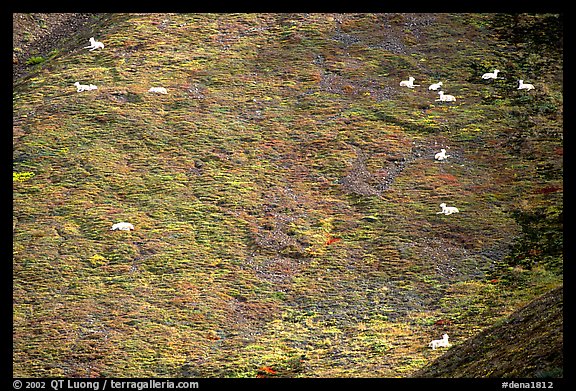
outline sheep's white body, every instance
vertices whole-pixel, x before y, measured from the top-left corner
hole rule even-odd
[[[440,206],[442,209],[442,211],[435,213],[438,214],[442,214],[449,215],[455,213],[459,213],[459,212],[458,208],[454,207],[447,207],[445,203],[441,203]]]
[[[446,155],[446,151],[445,149],[441,149],[441,152],[435,154],[435,159],[438,160],[443,160],[451,156],[452,155]]]
[[[437,83],[432,84],[429,86],[429,90],[433,90],[435,91],[439,89],[443,84],[443,82],[439,82]]]
[[[111,229],[112,230],[129,231],[134,230],[134,226],[130,223],[122,222],[118,223],[114,223]]]
[[[81,92],[85,91],[96,90],[97,88],[98,87],[92,84],[88,85],[85,85],[78,83],[80,82],[75,82],[74,85],[77,89],[77,92]]]
[[[528,83],[524,83],[523,80],[519,80],[519,85],[518,89],[525,89],[529,91],[529,90],[534,89],[534,86],[532,84]]]
[[[412,83],[416,80],[415,79],[414,77],[409,77],[409,80],[404,80],[400,82],[400,86],[405,86],[409,88],[414,88],[414,86],[418,86],[420,85],[415,85]]]
[[[101,42],[95,40],[92,36],[89,40],[91,45],[83,48],[91,49],[89,50],[91,51],[101,48],[99,49],[103,49],[104,48],[104,44]]]
[[[444,91],[440,91],[438,92],[439,96],[439,99],[435,100],[438,101],[447,102],[456,101],[456,98],[452,95],[445,94]]]
[[[152,87],[147,91],[149,92],[156,93],[167,94],[167,92],[166,88],[162,87]]]
[[[501,72],[497,69],[492,73],[485,73],[482,77],[482,79],[496,79],[497,77],[498,72]]]
[[[451,345],[449,342],[449,337],[447,334],[443,334],[443,339],[435,340],[431,341],[428,346],[433,348],[431,349],[435,350],[438,347],[450,347]]]

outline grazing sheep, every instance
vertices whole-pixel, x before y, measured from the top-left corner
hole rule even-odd
[[[438,214],[442,214],[449,215],[453,213],[457,213],[460,211],[455,207],[447,207],[445,203],[441,203],[440,206],[442,209],[442,211],[435,213]]]
[[[79,82],[75,82],[74,85],[77,89],[77,92],[88,91],[97,89],[97,86],[93,85],[94,84],[86,85],[80,84]]]
[[[441,152],[435,154],[435,159],[438,160],[443,160],[451,156],[452,155],[446,155],[446,151],[445,149],[441,149]]]
[[[443,82],[437,82],[439,83],[432,84],[429,86],[429,90],[433,90],[435,91],[439,89],[443,84]]]
[[[523,80],[519,80],[519,85],[518,89],[525,89],[529,91],[529,90],[534,89],[534,87],[533,85],[528,83],[524,83]]]
[[[451,345],[448,340],[449,338],[450,337],[446,334],[443,334],[443,339],[435,340],[431,341],[428,345],[430,348],[431,346],[434,351],[437,347],[450,347]]]
[[[486,74],[482,75],[482,79],[496,79],[497,77],[497,73],[500,72],[498,69],[495,69],[493,73],[484,73]]]
[[[415,85],[412,83],[416,80],[415,79],[414,77],[409,77],[409,80],[404,80],[400,82],[400,86],[405,86],[409,88],[414,88],[414,86],[418,86],[420,85]]]
[[[147,91],[149,92],[165,94],[167,94],[167,92],[166,88],[162,87],[152,87]]]
[[[91,45],[83,48],[90,49],[90,51],[92,51],[99,48],[102,49],[104,48],[104,44],[102,42],[96,41],[95,41],[94,37],[89,38],[90,44]]]
[[[120,222],[120,223],[113,224],[112,228],[109,230],[131,231],[132,230],[134,230],[134,226],[132,224],[124,222]]]
[[[444,91],[440,91],[438,92],[439,96],[439,99],[436,99],[436,101],[447,102],[456,101],[456,98],[452,95],[444,94]]]

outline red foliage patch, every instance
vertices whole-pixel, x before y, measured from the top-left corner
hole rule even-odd
[[[277,372],[270,367],[268,366],[262,366],[264,367],[260,367],[259,370],[270,374],[276,374]]]
[[[554,192],[563,190],[562,188],[553,186],[549,186],[551,187],[547,187],[535,190],[534,193],[535,194],[546,194]]]
[[[457,180],[457,179],[454,175],[448,174],[442,174],[438,175],[438,178],[448,181],[452,182],[456,182]]]
[[[437,321],[433,324],[438,325],[452,325],[452,322],[450,320],[446,319],[441,319]]]
[[[336,242],[341,241],[341,238],[335,238],[331,237],[326,241],[326,245],[329,245]]]
[[[268,377],[266,376],[267,374],[272,375],[274,375],[278,373],[270,367],[268,366],[263,366],[258,369],[258,372],[256,376],[258,378],[264,378]]]

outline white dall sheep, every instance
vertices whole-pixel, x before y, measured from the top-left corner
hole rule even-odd
[[[167,94],[167,92],[166,88],[162,87],[152,87],[147,91],[149,92],[156,93]]]
[[[86,49],[90,49],[90,51],[92,51],[101,48],[99,49],[103,49],[104,48],[104,44],[101,42],[95,40],[94,37],[92,37],[88,40],[90,41],[90,46],[84,47]]]
[[[440,206],[442,209],[442,211],[435,213],[438,214],[442,214],[449,215],[453,213],[457,213],[460,211],[455,207],[447,207],[445,203],[441,203]]]
[[[446,151],[445,149],[441,149],[441,152],[435,154],[435,159],[438,160],[443,160],[451,156],[452,155],[446,155]]]
[[[501,72],[497,69],[495,69],[493,73],[484,73],[486,74],[482,75],[482,79],[496,79],[497,77],[498,72]]]
[[[81,92],[85,91],[96,90],[97,88],[98,87],[92,84],[88,85],[85,85],[78,83],[80,82],[75,82],[74,85],[77,89],[77,92]]]
[[[443,84],[443,82],[439,82],[437,83],[432,84],[429,86],[429,90],[433,90],[435,91],[439,89]]]
[[[404,80],[400,82],[400,86],[405,86],[409,88],[414,88],[414,86],[420,86],[412,83],[416,80],[415,79],[414,77],[409,77],[409,80]]]
[[[523,80],[519,80],[519,85],[518,89],[525,89],[529,91],[529,90],[534,89],[534,87],[533,85],[528,83],[524,83]]]
[[[447,102],[451,102],[456,101],[456,98],[452,95],[444,94],[444,91],[440,91],[438,92],[439,96],[439,99],[436,99],[436,101]]]
[[[449,342],[449,337],[447,334],[443,334],[443,339],[435,340],[431,341],[428,345],[430,347],[434,350],[438,347],[450,347],[451,345]]]
[[[119,223],[115,223],[110,230],[130,231],[132,230],[134,230],[134,226],[130,223],[122,222]]]

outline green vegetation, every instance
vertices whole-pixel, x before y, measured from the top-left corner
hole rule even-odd
[[[40,56],[34,56],[30,58],[26,61],[27,66],[28,65],[34,65],[42,63],[46,61],[46,60],[44,57]]]
[[[407,377],[443,353],[425,346],[446,331],[457,345],[490,327],[544,292],[562,285],[563,136],[562,49],[538,33],[543,25],[554,40],[563,34],[555,15],[443,14],[144,14],[107,14],[90,23],[106,49],[91,52],[77,49],[86,45],[84,37],[72,38],[45,64],[14,84],[13,211],[13,361],[15,377],[258,377]],[[442,79],[446,92],[458,98],[454,104],[441,104],[427,86]],[[459,215],[437,215],[441,201],[460,208]],[[135,225],[134,232],[110,231],[111,224],[124,220]],[[479,75],[500,68],[502,79],[487,83]],[[98,85],[98,90],[76,93],[74,81]],[[398,87],[411,74],[421,86],[412,90]],[[537,86],[530,92],[516,90],[519,77]],[[452,158],[437,163],[432,156],[445,146]],[[152,86],[166,87],[168,95],[147,93]]]

